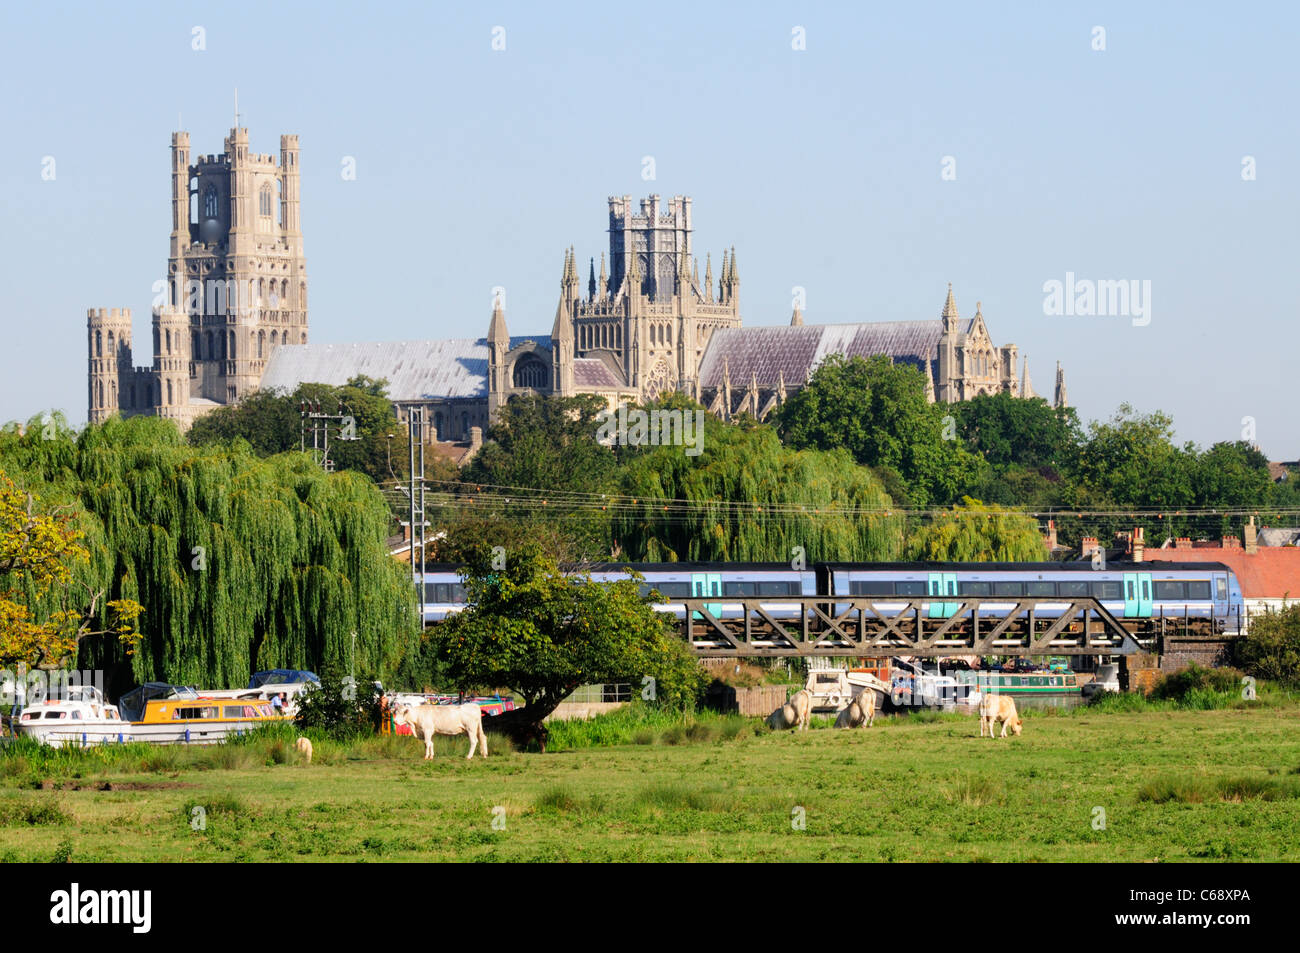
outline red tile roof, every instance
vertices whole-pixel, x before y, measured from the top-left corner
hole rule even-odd
[[[1196,546],[1195,557],[1198,561],[1217,561],[1228,565],[1237,576],[1246,598],[1281,598],[1288,595],[1293,598],[1300,598],[1300,547],[1260,547],[1256,553],[1248,554],[1242,547]],[[1145,557],[1147,561],[1183,561],[1189,558],[1187,550],[1168,549],[1146,549]]]

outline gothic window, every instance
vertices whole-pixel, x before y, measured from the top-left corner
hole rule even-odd
[[[236,341],[235,332],[231,331],[229,334],[229,347],[228,354],[230,360],[236,360]]]
[[[306,335],[305,331],[300,333],[300,344],[304,345],[307,343],[306,339]]]
[[[264,355],[265,335],[265,331],[259,331],[257,341],[257,358],[262,359]]]
[[[171,354],[172,350],[172,338],[170,329],[165,331],[165,340],[166,346],[165,353]],[[110,334],[110,350],[112,345],[112,340]]]
[[[211,360],[216,358],[214,347],[213,333],[210,330],[206,335],[206,351],[205,351],[207,359]]]
[[[110,382],[110,400],[112,406],[117,406],[118,399],[117,386],[117,382]]]
[[[204,218],[218,218],[218,202],[217,191],[212,185],[208,185],[204,191]]]
[[[655,399],[662,393],[667,392],[669,380],[669,369],[666,361],[661,357],[656,364],[647,379],[645,386],[645,392],[647,399]]]
[[[272,203],[272,192],[269,184],[264,184],[261,189],[259,195],[259,212],[261,216],[270,218],[273,214]]]
[[[104,399],[103,382],[101,381],[96,382],[95,397],[95,407],[103,407]]]
[[[270,335],[270,343],[273,348],[277,343],[277,332],[273,329]]]
[[[108,333],[107,343],[108,347],[108,353],[110,357],[115,357],[115,338],[114,333],[110,330]]]
[[[671,346],[672,342],[672,331],[671,326],[665,326],[665,343]]]
[[[102,331],[95,331],[95,357],[103,357],[103,350],[102,346],[103,344]]]
[[[172,380],[168,379],[167,384],[167,403],[170,405],[174,403],[174,393]]]
[[[548,376],[545,364],[536,355],[528,355],[516,362],[513,372],[513,383],[515,387],[525,387],[537,389],[543,389],[547,387]]]

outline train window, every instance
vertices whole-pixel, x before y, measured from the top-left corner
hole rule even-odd
[[[911,596],[925,595],[926,582],[920,581],[900,581],[895,584],[895,591],[896,595]]]
[[[425,583],[423,587],[423,601],[426,603],[432,603],[436,601],[436,588],[435,584]]]
[[[877,580],[853,580],[850,585],[850,594],[870,596],[889,595],[894,595],[894,585],[891,581]]]
[[[757,594],[756,590],[757,584],[751,581],[728,581],[724,583],[723,594],[729,596],[752,596]]]
[[[1019,582],[1013,582],[1002,581],[993,583],[993,594],[999,596],[1018,596],[1023,594],[1023,583]]]
[[[1180,581],[1155,581],[1154,586],[1154,599],[1160,601],[1182,601],[1186,599],[1186,584]]]
[[[1186,583],[1187,591],[1187,599],[1194,600],[1208,601],[1210,598],[1210,585],[1209,581],[1193,581]]]
[[[799,595],[799,583],[791,581],[766,581],[758,583],[758,587],[759,595],[767,596],[780,595]]]
[[[991,594],[991,583],[987,582],[968,582],[964,581],[959,583],[959,595],[982,596],[987,596]]]
[[[691,595],[689,582],[659,582],[653,584],[653,588],[657,589],[664,597],[677,598],[688,597]]]
[[[1224,601],[1227,597],[1227,587],[1226,580],[1222,577],[1216,577],[1215,582],[1215,599],[1218,601]]]
[[[1099,581],[1093,583],[1093,595],[1096,599],[1110,601],[1118,600],[1122,598],[1121,593],[1121,584],[1117,581]]]
[[[463,585],[459,583],[450,584],[449,598],[449,602],[462,604],[467,602],[467,594]]]
[[[1066,580],[1057,583],[1059,595],[1067,597],[1087,597],[1090,593],[1088,580]]]
[[[1056,583],[1048,581],[1031,581],[1026,584],[1026,594],[1033,597],[1056,596]]]

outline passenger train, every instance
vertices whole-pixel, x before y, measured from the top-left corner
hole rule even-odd
[[[1090,562],[880,563],[819,563],[801,571],[783,563],[613,563],[582,568],[594,582],[628,579],[629,569],[642,575],[641,593],[657,591],[664,600],[655,608],[682,618],[686,607],[673,599],[718,597],[705,608],[718,619],[741,619],[744,604],[727,601],[727,597],[771,597],[761,603],[763,611],[779,621],[799,621],[801,603],[781,600],[783,596],[866,597],[880,613],[901,612],[911,599],[922,599],[926,619],[945,619],[957,613],[963,602],[978,597],[980,616],[1001,616],[1020,598],[1054,599],[1093,597],[1137,637],[1152,637],[1169,624],[1191,633],[1208,634],[1238,631],[1243,617],[1243,592],[1230,567],[1213,562],[1111,564],[1107,569],[1094,569]],[[424,573],[424,622],[437,622],[466,607],[466,594],[457,565],[432,566]],[[1049,620],[1067,609],[1068,602],[1037,602],[1034,611],[1036,618]],[[836,615],[846,612],[849,603],[836,602]]]

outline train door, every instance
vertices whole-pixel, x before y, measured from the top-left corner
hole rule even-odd
[[[928,573],[927,578],[927,595],[935,596],[950,595],[955,597],[957,593],[956,573]],[[938,602],[929,602],[929,618],[948,618],[955,614],[958,607],[958,603]]]
[[[1124,573],[1123,578],[1124,618],[1138,617],[1138,586],[1137,573]]]
[[[1149,618],[1152,614],[1153,607],[1152,588],[1152,577],[1150,573],[1123,573],[1124,618]]]
[[[691,593],[693,597],[722,596],[721,573],[693,573],[691,577]],[[705,609],[716,618],[721,616],[721,603],[705,603]],[[703,618],[700,613],[696,612],[692,616],[697,619]]]
[[[1153,590],[1152,573],[1137,573],[1139,588],[1139,617],[1150,618],[1153,613]]]

